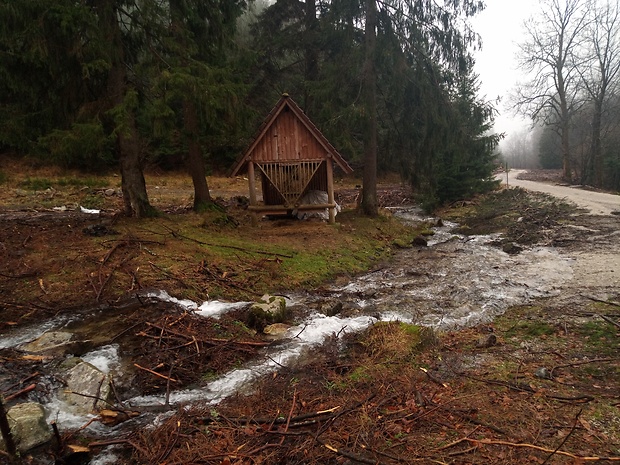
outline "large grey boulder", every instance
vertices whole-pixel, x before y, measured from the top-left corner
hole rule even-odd
[[[28,402],[15,405],[7,411],[7,415],[12,435],[17,448],[21,452],[25,452],[49,441],[52,437],[52,431],[45,418],[45,411],[42,405],[34,402]],[[5,451],[6,448],[4,442],[0,436],[0,448]]]
[[[63,331],[48,331],[35,340],[20,347],[24,351],[37,354],[61,355],[67,353],[74,342],[72,333]]]
[[[100,409],[106,407],[111,394],[111,390],[110,381],[107,375],[89,363],[81,361],[72,368],[67,371],[64,379],[66,383],[65,391],[61,393],[61,398],[78,414],[86,414],[96,412]]]

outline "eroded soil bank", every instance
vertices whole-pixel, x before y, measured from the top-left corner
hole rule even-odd
[[[445,322],[456,315],[481,314],[475,306],[485,298],[478,289],[518,289],[516,296],[488,318],[467,321],[468,325],[441,325],[433,331],[402,323],[377,323],[359,334],[343,328],[306,356],[277,366],[277,370],[255,380],[251,390],[236,393],[215,405],[197,403],[188,408],[172,408],[157,428],[127,428],[107,441],[88,431],[63,431],[63,450],[52,447],[35,457],[61,457],[87,461],[90,456],[99,463],[528,463],[576,463],[620,457],[620,367],[618,361],[618,288],[612,261],[619,255],[618,218],[577,215],[563,204],[517,190],[504,192],[441,215],[462,225],[438,243],[439,232],[430,238],[431,247],[409,246],[399,240],[394,246],[408,247],[387,265],[376,264],[373,272],[354,281],[343,275],[330,284],[308,286],[300,295],[315,297],[290,320],[294,324],[311,311],[338,312],[343,317],[412,309],[433,317],[432,323]],[[200,318],[182,308],[138,301],[124,308],[118,302],[104,301],[92,305],[93,325],[106,325],[106,337],[123,346],[133,363],[155,370],[190,387],[210,382],[211,377],[264,355],[265,336],[253,331],[240,308],[216,319]],[[19,390],[24,375],[46,370],[50,360],[28,360],[21,351],[11,349],[2,351],[2,371],[14,381],[2,388],[6,395]],[[38,319],[62,318],[75,312],[58,312],[34,299],[31,305],[15,301],[3,332]],[[119,383],[119,397],[151,392],[166,393],[170,381],[138,369],[128,384]],[[166,268],[159,275],[168,283],[190,282],[188,269]],[[136,254],[165,250],[165,245],[147,244],[143,236],[139,246],[129,241],[122,247]],[[5,290],[18,283],[24,270],[5,270]],[[5,226],[5,232],[33,226],[23,215]],[[218,263],[218,278],[229,284],[227,272],[241,269]],[[310,243],[323,226],[314,224],[302,231]],[[98,291],[111,272],[106,270],[95,279],[90,292]],[[34,276],[35,291],[43,297],[49,283]],[[504,233],[482,240],[474,236],[453,236],[457,233]],[[71,454],[70,445],[89,445],[90,453]],[[132,274],[115,267],[126,289]],[[230,290],[228,295],[247,300],[247,289]],[[43,383],[16,402],[50,388]],[[119,402],[115,407],[119,412],[141,411]],[[36,225],[42,233],[55,229],[48,221]],[[162,230],[140,224],[139,233],[148,230],[163,234]],[[478,271],[463,267],[480,257]],[[56,238],[61,241],[68,228],[62,223]],[[95,344],[91,331],[89,345],[78,350],[87,353]],[[378,225],[376,235],[388,237],[388,229]],[[271,267],[276,261],[257,262],[251,266]],[[507,264],[516,274],[495,272]],[[115,256],[98,253],[106,264]],[[25,307],[23,324],[16,304]],[[121,252],[112,242],[107,251]],[[341,228],[356,227],[346,221]]]

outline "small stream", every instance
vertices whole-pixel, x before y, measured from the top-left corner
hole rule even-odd
[[[456,329],[491,321],[512,305],[528,303],[533,299],[558,294],[560,284],[572,276],[571,262],[552,248],[529,248],[517,255],[509,255],[490,244],[497,236],[462,236],[453,234],[454,223],[436,228],[428,247],[416,247],[401,250],[388,265],[352,279],[346,284],[329,286],[317,294],[310,291],[301,291],[287,296],[287,304],[298,314],[307,315],[306,319],[288,330],[286,341],[266,351],[263,358],[226,374],[198,388],[171,391],[168,401],[173,405],[200,402],[214,405],[230,395],[251,387],[252,381],[295,361],[308,348],[321,343],[330,335],[359,331],[378,321],[398,320],[443,329]],[[114,321],[115,315],[96,309],[88,317],[84,315],[64,316],[27,328],[22,328],[0,335],[0,349],[17,348],[50,330],[80,331],[81,318],[99,326]],[[83,347],[80,357],[113,378],[122,377],[124,364],[117,344],[102,345],[91,339],[91,347]],[[225,312],[247,306],[248,302],[226,302],[214,301],[202,303],[176,299],[161,291],[142,296],[206,316],[216,318]],[[56,395],[43,400],[49,421],[56,421],[61,431],[80,428],[95,416],[72,413],[71,408]],[[113,436],[145,422],[145,415],[112,428],[95,421],[87,427],[94,433],[103,436]],[[164,405],[166,399],[162,396],[137,396],[125,401],[126,406],[156,407]],[[403,222],[417,224],[424,219],[416,209],[399,209],[394,212]],[[342,305],[342,311],[334,316],[327,316],[324,310]],[[111,461],[105,453],[91,462],[101,465]],[[152,414],[148,422],[156,421],[156,414]]]

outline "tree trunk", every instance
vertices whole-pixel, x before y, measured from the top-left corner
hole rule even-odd
[[[126,215],[133,216],[138,218],[152,216],[154,212],[153,207],[149,203],[140,155],[140,151],[139,140],[135,123],[135,118],[133,113],[126,118],[129,118],[127,134],[119,130],[118,141],[120,152],[121,183]]]
[[[313,97],[307,85],[317,80],[318,76],[318,51],[316,47],[317,20],[316,15],[316,0],[306,0],[305,5],[305,26],[306,32],[305,36],[306,40],[305,49],[305,81],[304,110],[306,114],[310,115],[313,111]]]
[[[194,211],[201,211],[212,202],[206,178],[206,173],[200,145],[198,139],[199,128],[196,108],[193,102],[189,99],[183,99],[184,124],[188,139],[188,151],[187,166],[193,181],[194,191],[194,203],[193,207]]]
[[[364,214],[373,217],[378,215],[377,194],[377,113],[376,90],[376,66],[375,62],[376,48],[376,29],[377,13],[375,0],[366,0],[366,10],[365,43],[366,47],[363,77],[364,85],[366,127],[364,145],[364,168],[363,175],[362,210]]]
[[[594,114],[592,119],[590,159],[590,163],[591,169],[588,178],[588,182],[592,183],[595,187],[602,187],[603,181],[603,166],[601,148],[601,131],[602,109],[602,103],[601,99],[596,99],[594,107]]]
[[[558,78],[557,76],[558,84],[557,84],[560,103],[560,129],[563,173],[563,180],[570,183],[572,182],[572,170],[570,152],[570,140],[569,136],[570,116],[566,95],[565,83],[563,75],[563,68],[561,64],[558,64]]]
[[[125,212],[129,216],[141,217],[153,215],[154,210],[148,199],[141,160],[141,151],[139,137],[136,125],[134,109],[127,105],[115,122],[117,137],[117,147],[119,154]],[[128,88],[126,81],[126,69],[124,61],[124,51],[121,33],[113,0],[103,0],[100,5],[102,30],[108,31],[108,43],[111,53],[111,67],[108,77],[107,89],[111,108],[123,106]]]

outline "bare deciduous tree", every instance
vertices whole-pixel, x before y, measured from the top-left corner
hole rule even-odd
[[[522,85],[517,91],[516,109],[533,120],[554,127],[562,140],[563,177],[568,181],[573,180],[570,149],[570,119],[582,103],[580,96],[580,77],[578,69],[582,59],[580,56],[585,39],[584,32],[589,23],[589,0],[543,0],[540,4],[540,13],[525,23],[527,38],[520,46],[519,64],[530,77],[530,81]]]
[[[609,98],[615,94],[619,86],[618,80],[620,76],[620,10],[617,2],[609,2],[594,11],[594,18],[588,29],[589,45],[591,52],[589,66],[584,66],[581,74],[591,110],[591,127],[589,156],[588,165],[583,177],[585,181],[599,187],[603,185],[603,160],[601,145],[603,126],[603,118]]]

